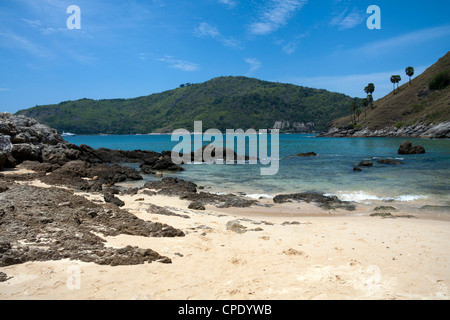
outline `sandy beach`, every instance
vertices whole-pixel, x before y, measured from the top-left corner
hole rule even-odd
[[[172,260],[171,265],[155,262],[132,266],[107,266],[68,260],[23,263],[0,268],[10,279],[0,283],[0,299],[179,299],[186,300],[207,299],[231,300],[244,299],[260,300],[341,299],[448,299],[450,283],[450,222],[438,219],[414,218],[385,219],[369,216],[368,212],[358,211],[350,213],[329,212],[312,205],[285,204],[268,207],[261,206],[244,209],[220,209],[208,205],[205,211],[188,210],[189,202],[175,197],[143,195],[140,191],[137,195],[117,196],[126,203],[124,208],[143,220],[166,223],[184,231],[187,236],[174,238],[150,238],[125,235],[105,238],[108,246],[119,248],[129,245],[152,249]],[[167,207],[173,212],[190,217],[156,215],[146,211],[149,204]],[[102,202],[102,196],[89,193],[76,193],[94,201]],[[33,185],[45,187],[41,182],[33,181]],[[233,220],[235,228],[227,228]]]

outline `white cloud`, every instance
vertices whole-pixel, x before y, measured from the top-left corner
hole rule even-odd
[[[196,37],[203,38],[210,38],[215,40],[227,47],[229,47],[237,49],[242,49],[242,47],[239,41],[233,38],[223,36],[216,27],[209,24],[205,22],[203,22],[199,24],[199,26],[194,30],[194,34]]]
[[[450,37],[450,25],[442,26],[443,27],[430,28],[419,30],[406,34],[384,40],[377,41],[366,44],[358,48],[350,50],[359,53],[369,54],[372,53],[379,54],[388,53],[392,53],[395,48],[404,48],[413,46],[417,46],[423,43],[444,37]]]
[[[231,0],[218,0],[219,3],[226,5],[230,8],[232,8],[236,6],[237,5],[237,1]]]
[[[302,8],[307,2],[307,0],[271,0],[267,6],[263,9],[258,20],[250,25],[250,33],[257,35],[264,35],[269,34],[275,31],[286,24],[296,11]]]
[[[176,59],[171,56],[165,56],[165,58],[156,59],[159,61],[166,62],[169,66],[171,68],[177,69],[188,72],[197,71],[200,67],[196,64],[188,61]]]
[[[245,61],[247,63],[250,65],[250,69],[249,70],[246,74],[246,76],[250,76],[253,75],[254,72],[261,68],[262,62],[255,58],[246,58]]]
[[[35,56],[40,57],[46,57],[50,54],[47,51],[31,41],[26,38],[16,34],[11,31],[3,30],[5,31],[0,31],[0,46],[11,48],[19,48],[26,51]],[[7,41],[1,41],[3,37]]]
[[[287,54],[289,55],[294,53],[297,49],[300,44],[302,38],[309,35],[309,34],[307,31],[306,33],[299,35],[295,36],[292,40],[288,41],[283,40],[279,40],[275,42],[278,45],[282,47],[282,51]]]
[[[208,37],[215,38],[221,36],[220,33],[217,28],[205,22],[203,22],[199,24],[199,26],[195,29],[194,34],[198,37]]]
[[[364,22],[365,17],[364,12],[360,11],[355,8],[349,13],[348,14],[348,9],[346,9],[342,12],[339,14],[334,16],[330,22],[330,25],[339,27],[339,30],[343,30],[350,29]]]
[[[3,91],[13,91],[11,89],[7,88],[0,88],[0,92]]]
[[[26,19],[22,18],[24,19],[20,19],[29,25],[34,28],[40,27],[42,24],[43,23],[39,20],[34,20]]]
[[[403,70],[396,70],[367,74],[358,74],[339,76],[328,76],[306,77],[299,77],[288,79],[288,82],[303,86],[321,89],[325,89],[329,91],[343,93],[353,97],[365,97],[364,87],[369,83],[374,83],[375,87],[374,98],[377,99],[382,98],[393,90],[390,78],[393,74],[397,74],[402,75],[403,83],[409,80],[405,73],[404,68]],[[427,67],[423,66],[415,67],[415,77],[425,71]]]

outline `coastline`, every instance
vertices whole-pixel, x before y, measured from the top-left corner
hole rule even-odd
[[[198,186],[184,175],[176,176],[185,169],[173,163],[166,152],[112,150],[68,143],[53,130],[29,118],[2,115],[9,129],[1,138],[4,159],[0,176],[0,230],[0,299],[221,299],[225,300],[250,299],[449,299],[450,231],[447,211],[440,216],[414,212],[414,205],[421,206],[422,198],[401,205],[401,201],[383,201],[367,203],[351,203],[334,196],[311,192],[292,194],[280,194],[272,199],[247,198],[241,193],[214,194],[214,183],[210,189]],[[187,169],[193,177],[201,177],[198,171]],[[350,163],[345,163],[342,170],[351,170]],[[156,174],[158,170],[165,172],[163,178]],[[153,177],[149,182],[140,173]],[[133,167],[117,165],[131,162]]]
[[[205,211],[188,210],[189,201],[170,196],[154,195],[150,196],[140,192],[134,195],[117,195],[125,204],[124,209],[141,219],[169,224],[184,231],[186,236],[175,238],[152,238],[130,235],[102,236],[108,247],[121,248],[129,245],[152,249],[172,259],[172,264],[148,263],[132,266],[103,266],[92,263],[67,260],[23,263],[0,268],[11,279],[0,283],[0,299],[180,299],[184,300],[211,299],[272,299],[449,299],[450,275],[450,221],[427,219],[386,219],[369,216],[359,208],[350,214],[331,213],[312,204],[285,204],[269,207],[233,208],[219,209],[208,204]],[[149,213],[146,208],[150,203],[190,217],[170,216]],[[80,288],[68,288],[70,276],[69,269],[74,266],[80,269]],[[75,193],[98,203],[104,202],[100,194],[77,192]],[[238,223],[247,232],[239,233],[227,227],[231,220]],[[21,182],[47,188],[42,182]]]

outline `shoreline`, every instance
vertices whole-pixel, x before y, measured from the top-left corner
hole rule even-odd
[[[140,219],[169,224],[184,231],[186,236],[178,238],[152,238],[130,235],[102,236],[108,247],[121,248],[129,245],[152,249],[172,259],[172,264],[148,263],[131,266],[103,266],[92,263],[68,260],[23,263],[0,268],[11,279],[0,283],[0,299],[153,299],[171,299],[194,300],[201,299],[236,300],[261,299],[265,300],[332,299],[449,299],[450,293],[450,221],[427,219],[420,217],[416,219],[386,219],[368,216],[357,206],[357,211],[344,215],[328,213],[313,204],[284,204],[271,207],[230,208],[219,209],[207,204],[205,212],[188,209],[189,201],[175,197],[143,194],[140,190],[136,195],[117,195],[126,204],[123,208]],[[150,205],[157,205],[189,218],[151,213],[146,209]],[[102,195],[89,192],[74,192],[96,203],[103,203]],[[69,270],[80,270],[80,287],[71,287],[72,275]],[[245,232],[239,233],[228,227],[230,222],[238,223]],[[40,182],[20,182],[45,187],[52,187]],[[273,210],[286,211],[286,215],[274,215]],[[289,210],[295,210],[305,215],[289,215]]]

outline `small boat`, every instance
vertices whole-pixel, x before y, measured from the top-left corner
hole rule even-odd
[[[63,133],[61,135],[62,137],[75,136],[76,136],[76,134],[68,132],[64,132],[63,130]]]

